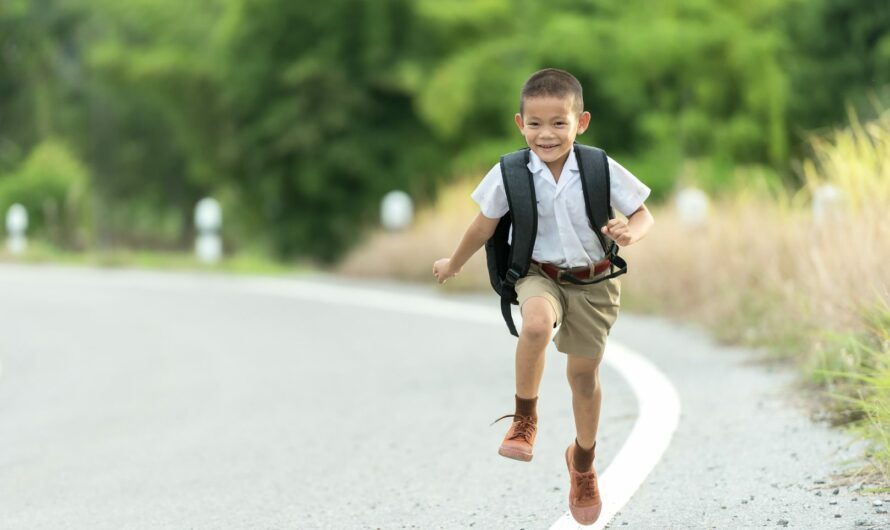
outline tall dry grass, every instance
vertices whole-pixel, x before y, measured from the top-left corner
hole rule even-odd
[[[790,334],[799,344],[801,337],[812,337],[812,331],[834,330],[847,332],[863,328],[861,308],[890,298],[890,171],[890,113],[878,121],[854,126],[813,140],[814,157],[803,164],[805,188],[793,192],[764,186],[755,174],[750,181],[753,185],[714,201],[706,226],[684,227],[671,208],[659,208],[656,213],[657,223],[646,241],[624,251],[633,267],[624,288],[631,300],[650,309],[665,310],[709,324],[728,339],[767,339],[774,345]],[[815,190],[827,184],[839,189],[843,201],[820,222],[812,215],[811,198]],[[794,353],[805,353],[820,344],[818,340]]]
[[[456,247],[466,229],[479,212],[478,207],[469,196],[478,182],[462,180],[442,191],[435,205],[418,213],[412,227],[408,230],[399,232],[378,231],[372,235],[339,265],[338,272],[352,276],[370,278],[388,278],[414,282],[433,282],[432,263],[439,258],[449,257]],[[480,290],[490,287],[483,249],[470,259],[459,275],[445,284],[446,288],[452,290]]]
[[[885,326],[890,325],[890,156],[890,113],[871,123],[852,122],[852,126],[812,140],[813,157],[802,164],[805,186],[794,191],[765,187],[755,174],[748,181],[753,185],[715,200],[706,226],[684,227],[672,208],[658,208],[656,224],[646,241],[624,251],[632,268],[622,291],[632,306],[705,323],[726,340],[766,346],[775,354],[797,361],[819,394],[831,398],[821,403],[829,416],[838,423],[852,422],[872,444],[871,456],[884,484],[890,484],[890,343]],[[820,218],[814,216],[812,203],[818,189],[828,185],[839,191],[841,199]]]

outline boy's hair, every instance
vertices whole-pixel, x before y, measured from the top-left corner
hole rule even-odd
[[[534,73],[524,84],[521,91],[519,113],[523,113],[525,98],[548,96],[562,98],[572,95],[573,101],[573,110],[578,114],[583,113],[583,97],[581,84],[573,75],[566,71],[552,68],[547,68]]]
[[[572,109],[578,114],[584,113],[584,98],[581,88],[581,83],[571,74],[565,71],[554,68],[546,68],[533,73],[522,86],[522,90],[519,94],[519,114],[522,114],[523,109],[526,98],[533,98],[543,96],[550,96],[560,98],[572,95]]]

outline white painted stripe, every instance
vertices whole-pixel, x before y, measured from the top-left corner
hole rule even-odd
[[[330,304],[337,304],[370,309],[392,311],[418,315],[446,318],[484,324],[499,324],[506,327],[499,312],[486,307],[427,296],[410,295],[401,293],[397,294],[374,289],[341,286],[303,281],[287,281],[260,279],[241,280],[237,284],[238,289],[258,294],[296,298]]]
[[[619,373],[628,383],[638,401],[639,414],[630,434],[613,460],[600,477],[600,488],[603,493],[604,506],[600,518],[593,526],[581,527],[567,511],[550,529],[603,528],[630,499],[661,458],[668,446],[678,424],[681,407],[678,393],[665,375],[643,356],[611,339],[607,346],[604,362]],[[506,327],[495,305],[488,307],[425,296],[386,292],[381,290],[329,284],[311,281],[256,278],[202,277],[200,284],[195,277],[165,273],[116,271],[112,274],[92,274],[78,269],[76,277],[85,283],[101,282],[124,288],[145,288],[198,294],[209,284],[219,289],[358,307],[501,326],[506,334]],[[30,280],[45,278],[40,273],[30,276]],[[514,313],[516,320],[520,322],[519,315]]]

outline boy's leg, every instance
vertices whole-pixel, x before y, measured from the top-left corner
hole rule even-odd
[[[543,373],[546,348],[550,340],[557,316],[550,301],[544,297],[536,296],[525,301],[522,306],[522,324],[516,350],[516,396],[525,399],[532,399],[537,397]]]
[[[573,311],[566,315],[555,341],[558,350],[567,353],[567,377],[572,393],[572,402],[576,428],[576,438],[566,450],[566,461],[570,477],[569,506],[573,516],[581,524],[592,524],[599,517],[602,507],[595,468],[593,464],[602,398],[602,391],[599,375],[599,366],[605,351],[605,343],[610,330],[618,315],[620,295],[620,281],[612,279],[578,289],[570,288],[565,289],[567,304]]]
[[[569,506],[573,516],[581,524],[591,524],[597,520],[602,508],[595,469],[593,463],[602,397],[599,375],[600,358],[586,358],[569,354],[567,362],[567,375],[572,393],[572,399],[576,428],[576,440],[566,449],[566,461],[570,477]]]
[[[566,296],[573,311],[567,316],[555,340],[558,351],[567,353],[567,377],[571,390],[580,465],[586,463],[581,457],[594,446],[599,423],[602,393],[599,375],[599,367],[605,351],[605,344],[610,330],[618,316],[620,295],[620,283],[613,279],[579,289],[566,289]],[[587,471],[590,465],[582,465],[579,471]]]
[[[558,318],[553,305],[548,299],[542,296],[533,296],[523,301],[521,308],[523,319],[516,351],[516,408],[513,421],[498,451],[502,456],[523,461],[530,461],[537,428],[536,402],[544,367],[545,351]]]
[[[567,375],[572,393],[572,402],[576,428],[576,438],[579,446],[583,449],[591,449],[596,440],[602,400],[602,394],[599,376],[600,359],[591,359],[569,354],[567,358]]]

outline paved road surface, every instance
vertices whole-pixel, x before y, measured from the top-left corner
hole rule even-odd
[[[499,326],[440,319],[420,314],[353,307],[348,300],[313,301],[252,289],[252,279],[192,275],[3,265],[0,274],[0,528],[547,528],[565,512],[567,488],[562,452],[572,438],[572,418],[563,355],[550,351],[540,401],[541,427],[533,463],[521,464],[495,455],[508,420],[489,428],[491,420],[512,410],[512,338]],[[782,519],[792,528],[881,528],[890,525],[889,517],[842,486],[836,496],[822,484],[852,451],[847,437],[808,422],[783,396],[790,376],[750,365],[751,352],[716,348],[701,334],[658,321],[622,315],[612,337],[650,357],[674,382],[684,403],[681,424],[663,462],[609,527],[614,528],[752,528],[781,526]],[[602,470],[619,449],[636,417],[636,401],[623,379],[606,367],[603,374],[605,397],[597,466]],[[435,297],[433,289],[374,284],[361,287]],[[465,301],[498,311],[493,297],[469,297]],[[323,277],[315,281],[348,286],[355,282]]]

